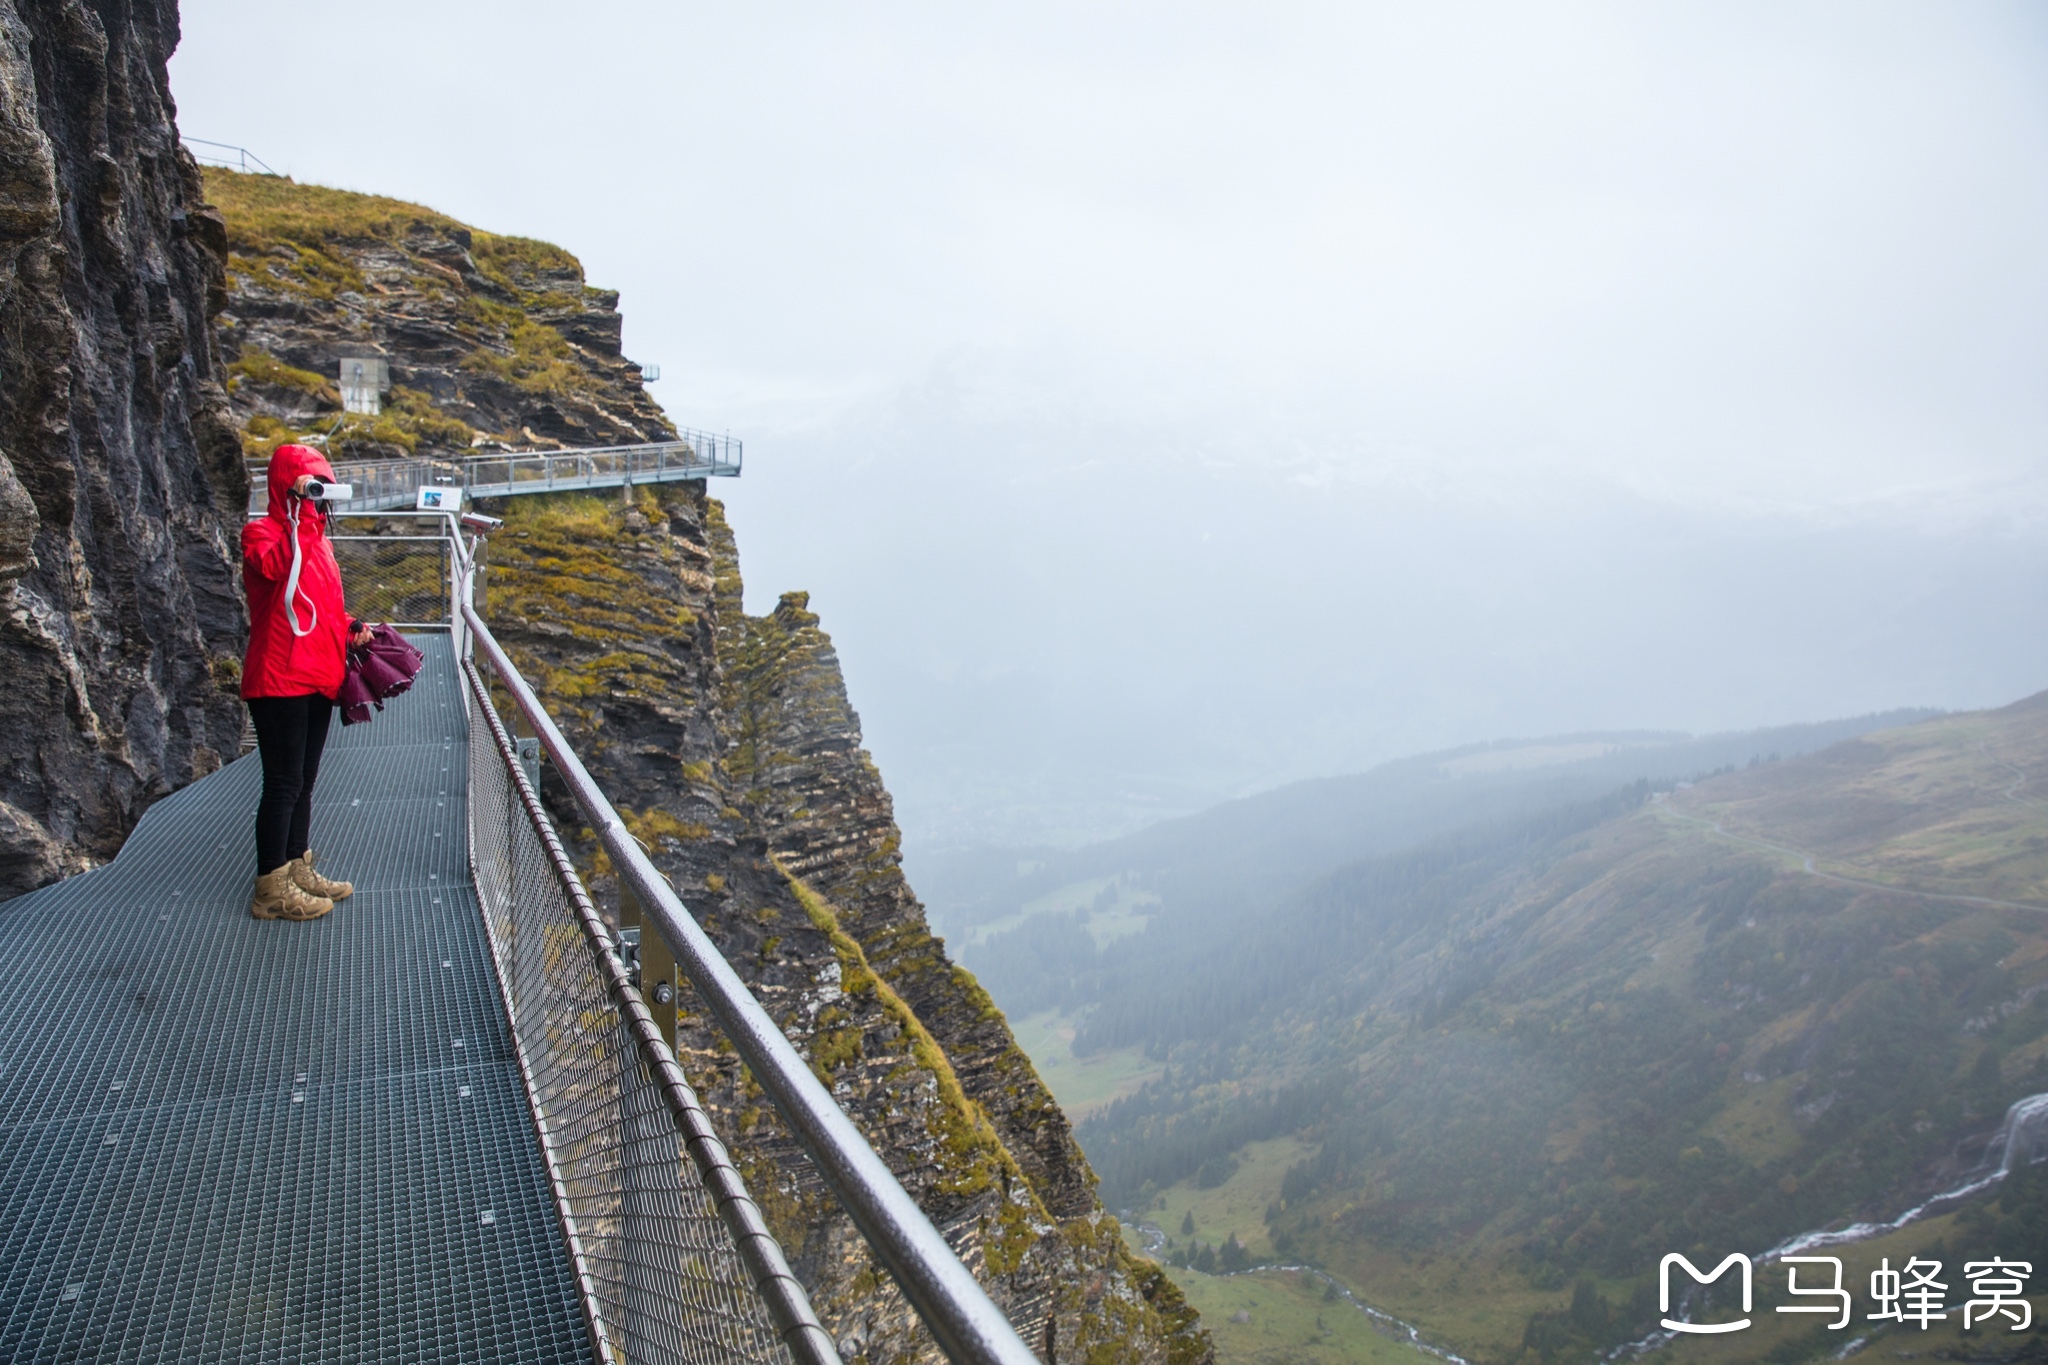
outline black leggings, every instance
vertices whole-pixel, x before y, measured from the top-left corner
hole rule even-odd
[[[313,792],[334,704],[321,694],[307,696],[251,698],[247,702],[258,741],[264,780],[256,819],[257,875],[268,873],[304,854],[309,842]]]

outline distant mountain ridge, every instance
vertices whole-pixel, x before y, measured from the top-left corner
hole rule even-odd
[[[1598,796],[1639,779],[1667,782],[1816,750],[1870,731],[1904,725],[1940,714],[1930,708],[1903,708],[1859,717],[1699,736],[1678,732],[1632,731],[1588,732],[1477,743],[1392,761],[1362,773],[1295,782],[1077,850],[968,848],[926,859],[918,867],[937,922],[948,934],[1015,914],[1024,904],[1066,883],[1122,873],[1155,876],[1197,900],[1268,898],[1352,859],[1390,851],[1463,824]],[[1552,761],[1519,765],[1501,759],[1546,750]]]
[[[1460,829],[1530,818],[1572,804],[1596,802],[1637,781],[1665,788],[1711,773],[1813,752],[1848,738],[1939,714],[1923,708],[1705,737],[1645,731],[1589,732],[1475,744],[1390,762],[1364,773],[1295,783],[1080,850],[973,850],[920,874],[930,893],[935,928],[959,941],[962,959],[1013,1017],[1048,1008],[1137,1007],[1125,983],[1149,981],[1158,962],[1175,960],[1193,927],[1258,914],[1355,860],[1392,853]],[[1042,913],[1063,888],[1098,886],[1117,883],[1118,934],[1138,923],[1155,931],[1097,950],[1105,922],[1090,910],[1056,916]],[[1084,1032],[1082,1047],[1102,1045],[1103,1020]]]

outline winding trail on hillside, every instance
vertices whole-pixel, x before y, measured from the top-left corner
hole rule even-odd
[[[1816,878],[1840,884],[1945,902],[2048,914],[2048,905],[1953,893],[1942,893],[1821,870],[1817,867],[1815,855],[1804,850],[1732,832],[1717,821],[1684,813],[1666,800],[1657,808],[1669,818],[1706,827],[1715,834],[1731,842],[1800,859],[1804,871]],[[2027,780],[2023,772],[2013,791]]]
[[[2019,795],[2020,789],[2028,784],[2029,779],[2025,771],[2014,764],[1999,758],[1991,752],[1990,742],[1987,738],[1979,744],[1979,752],[1990,762],[2013,773],[2017,780],[2001,793],[2002,798],[2017,804],[2031,808],[2038,808],[2039,803],[2030,798]]]

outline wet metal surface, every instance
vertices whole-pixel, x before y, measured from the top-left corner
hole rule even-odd
[[[259,922],[247,916],[259,771],[253,754],[156,805],[112,865],[0,905],[0,1361],[309,1360],[587,1361],[591,1351],[468,878],[465,708],[445,636],[419,636],[429,660],[418,685],[367,726],[335,727],[321,775],[313,835],[323,873],[355,881],[357,894],[317,923]]]

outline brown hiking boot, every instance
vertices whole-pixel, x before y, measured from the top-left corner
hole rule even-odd
[[[298,887],[314,896],[339,901],[353,895],[353,883],[330,879],[320,875],[314,870],[315,852],[308,848],[300,857],[289,864],[291,879]]]
[[[331,900],[310,894],[292,881],[292,864],[287,864],[257,877],[250,907],[252,917],[265,920],[278,919],[305,921],[316,919],[330,912],[334,906]]]

